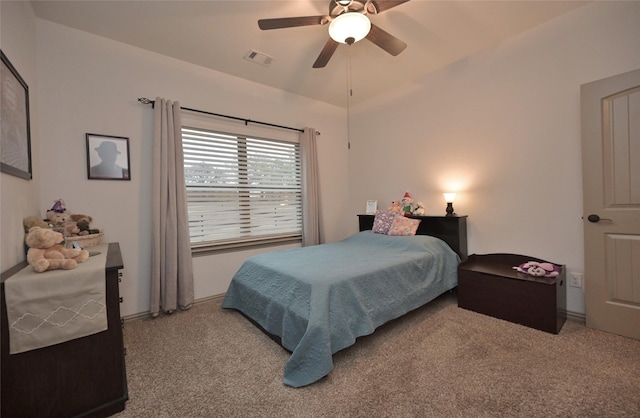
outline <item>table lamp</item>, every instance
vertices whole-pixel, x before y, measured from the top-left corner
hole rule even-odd
[[[456,193],[443,193],[445,200],[447,203],[446,212],[446,216],[454,216],[456,215],[454,211],[453,204],[454,201],[456,196]]]

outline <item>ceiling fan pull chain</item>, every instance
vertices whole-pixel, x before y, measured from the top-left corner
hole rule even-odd
[[[351,48],[348,48],[348,64],[347,62],[348,68],[348,83],[349,99],[353,96],[352,81],[352,77],[351,56]]]
[[[348,147],[349,151],[351,147],[350,140],[350,103],[352,95],[353,95],[352,91],[351,62],[351,45],[349,45],[347,49],[347,109],[347,129]]]

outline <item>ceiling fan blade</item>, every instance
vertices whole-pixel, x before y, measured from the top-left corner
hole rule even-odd
[[[374,0],[367,2],[366,8],[368,13],[374,14],[381,13],[392,8],[400,5],[409,1],[409,0]]]
[[[366,38],[384,50],[391,55],[396,56],[402,52],[406,48],[407,44],[390,34],[383,30],[377,26],[371,24],[371,29]]]
[[[328,23],[330,19],[326,16],[305,16],[301,17],[276,18],[268,19],[259,19],[258,24],[260,29],[265,30],[277,29],[293,27],[317,25],[322,25]]]
[[[335,41],[333,39],[329,38],[318,57],[314,63],[312,68],[321,68],[325,67],[328,62],[337,48],[339,44]]]

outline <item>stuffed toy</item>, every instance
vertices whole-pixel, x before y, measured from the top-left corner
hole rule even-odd
[[[534,276],[539,277],[554,277],[558,276],[560,271],[560,267],[548,262],[540,262],[530,261],[512,268],[518,271],[524,273]]]
[[[88,235],[91,228],[92,217],[88,215],[80,214],[72,214],[70,219],[76,223],[79,230],[79,235]]]
[[[71,220],[69,220],[60,225],[60,227],[64,229],[65,233],[65,236],[77,236],[79,235],[81,231],[78,227],[76,222]]]
[[[71,220],[70,214],[67,211],[64,200],[59,199],[54,202],[53,207],[46,212],[47,218],[53,227],[62,227],[64,223]]]
[[[400,204],[401,202],[398,200],[392,200],[391,206],[388,209],[388,211],[395,212],[401,212],[402,210]]]
[[[423,203],[424,202],[417,202],[413,211],[413,215],[420,216],[424,216],[425,214],[425,207]]]
[[[61,213],[49,211],[47,211],[47,219],[52,227],[62,227],[66,222],[70,221],[70,215],[65,212],[66,213]]]
[[[412,214],[413,206],[413,199],[409,193],[407,191],[401,201],[401,211],[404,212],[405,216],[408,216]]]
[[[86,262],[89,257],[89,252],[85,250],[69,249],[64,247],[61,243],[64,239],[62,234],[51,229],[35,226],[30,229],[25,239],[26,244],[29,248],[27,254],[27,261],[36,272],[43,272],[47,270],[62,269],[72,269],[76,268],[78,263]]]
[[[38,226],[42,228],[48,228],[49,226],[46,222],[38,217],[34,216],[28,216],[23,219],[23,223],[24,231],[26,234],[33,226]]]

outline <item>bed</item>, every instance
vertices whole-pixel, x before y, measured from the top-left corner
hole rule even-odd
[[[354,344],[358,337],[370,334],[381,325],[427,303],[457,285],[457,267],[466,250],[466,218],[460,217],[464,221],[464,229],[436,224],[429,226],[434,217],[418,217],[426,221],[415,236],[392,236],[372,232],[373,215],[360,219],[361,231],[339,242],[273,252],[249,257],[233,277],[221,307],[239,311],[268,333],[278,338],[283,347],[292,353],[284,367],[284,384],[295,387],[307,386],[325,376],[333,369],[332,354]],[[458,245],[448,243],[438,237],[445,233],[450,242],[452,230],[459,239]],[[462,225],[458,220],[450,219]]]

